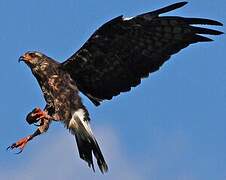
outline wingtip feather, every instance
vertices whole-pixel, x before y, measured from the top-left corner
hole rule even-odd
[[[201,34],[216,35],[220,35],[224,33],[222,32],[217,30],[205,28],[192,26],[190,28],[193,32],[194,30],[194,33]]]
[[[156,14],[157,15],[171,11],[182,7],[188,3],[189,2],[183,1],[181,2],[175,3],[170,5],[156,10],[151,12],[151,14]]]
[[[195,34],[197,35],[193,36],[193,38],[192,38],[194,42],[210,42],[214,40],[207,37]]]
[[[222,23],[218,21],[209,19],[201,18],[184,18],[185,21],[190,24],[194,24],[195,26],[195,24],[206,25],[212,25],[219,26],[223,26],[223,23]]]
[[[99,165],[100,170],[102,174],[109,172],[108,171],[108,167],[106,163]]]

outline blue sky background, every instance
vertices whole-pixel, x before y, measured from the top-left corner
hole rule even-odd
[[[37,83],[27,67],[23,64],[17,64],[18,57],[28,50],[38,50],[62,62],[78,49],[101,24],[117,16],[122,14],[128,17],[153,10],[177,2],[170,0],[161,1],[157,0],[116,0],[112,1],[100,0],[91,1],[87,0],[67,0],[63,1],[49,0],[0,0],[0,50],[1,63],[0,78],[1,82],[0,105],[1,122],[0,131],[0,179],[8,180],[69,179],[99,179],[111,180],[120,179],[145,180],[214,180],[226,180],[226,174],[226,62],[225,58],[226,52],[225,35],[214,37],[215,41],[211,43],[202,43],[190,46],[171,58],[159,71],[143,81],[142,85],[108,102],[103,103],[100,107],[96,108],[84,97],[84,101],[91,114],[93,128],[109,166],[109,173],[101,175],[99,171],[93,173],[79,157],[73,137],[64,129],[62,124],[53,123],[48,133],[29,143],[23,153],[15,156],[12,152],[8,152],[4,149],[16,140],[33,132],[35,128],[25,123],[26,114],[36,106],[44,107],[45,103]],[[202,17],[215,19],[224,23],[226,19],[226,5],[224,0],[191,0],[185,7],[167,14],[191,17]],[[221,28],[215,27],[225,32],[225,27]]]

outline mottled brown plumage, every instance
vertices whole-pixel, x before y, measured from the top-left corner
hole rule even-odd
[[[158,10],[143,14],[127,19],[120,16],[108,22],[99,28],[81,48],[65,62],[59,63],[44,54],[37,52],[26,52],[20,59],[28,65],[36,78],[42,90],[47,104],[43,111],[39,108],[35,108],[27,117],[27,122],[30,124],[40,122],[39,127],[35,133],[13,144],[8,148],[18,148],[23,149],[27,142],[36,136],[46,131],[52,121],[60,121],[64,123],[66,128],[75,136],[79,151],[80,157],[86,161],[88,165],[94,167],[92,157],[92,152],[96,158],[101,172],[106,172],[108,168],[100,149],[89,125],[89,115],[79,96],[79,91],[85,94],[95,105],[99,105],[101,101],[108,100],[122,92],[125,92],[140,84],[142,78],[146,77],[151,73],[158,70],[162,64],[170,58],[170,56],[193,43],[210,41],[212,40],[199,34],[220,35],[222,32],[215,30],[193,26],[197,24],[216,25],[222,25],[221,23],[213,20],[197,18],[188,18],[173,16],[165,16],[161,17],[160,14],[182,7],[187,2],[181,2]]]

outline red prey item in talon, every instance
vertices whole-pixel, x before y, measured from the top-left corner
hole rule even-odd
[[[9,149],[13,149],[17,148],[21,150],[17,153],[15,154],[18,154],[22,152],[29,140],[30,141],[32,138],[32,136],[28,136],[28,137],[23,138],[18,141],[17,142],[12,144],[12,145],[7,148],[7,151]]]
[[[41,120],[46,119],[51,119],[51,118],[46,111],[42,111],[40,108],[36,108],[34,109],[27,115],[26,120],[29,124],[33,124],[36,123]]]

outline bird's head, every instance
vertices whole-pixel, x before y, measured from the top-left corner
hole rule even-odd
[[[20,63],[20,61],[24,61],[27,65],[31,67],[35,67],[41,64],[45,59],[45,55],[42,54],[42,53],[35,51],[28,51],[30,52],[26,52],[24,55],[20,56],[19,61]]]

